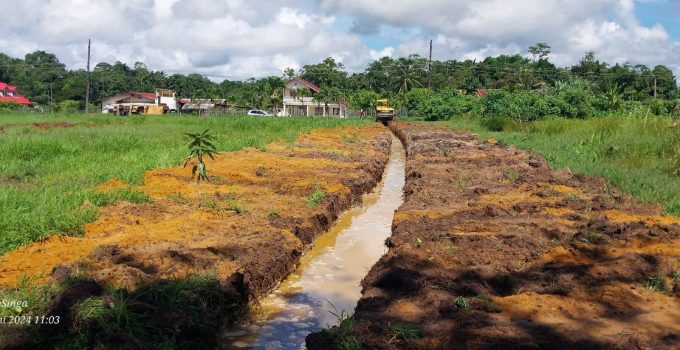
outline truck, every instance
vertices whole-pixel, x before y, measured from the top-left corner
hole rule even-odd
[[[387,126],[389,122],[393,120],[395,116],[395,112],[394,108],[390,107],[388,103],[387,99],[378,99],[376,102],[376,114],[375,121],[384,123],[382,124]]]

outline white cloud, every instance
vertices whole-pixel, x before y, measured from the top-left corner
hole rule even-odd
[[[574,65],[585,51],[594,50],[600,59],[610,62],[625,61],[650,65],[667,64],[680,74],[677,58],[680,54],[680,44],[659,24],[644,26],[635,16],[635,0],[423,0],[419,1],[395,0],[368,1],[364,0],[305,0],[293,2],[280,0],[250,1],[244,0],[50,0],[0,0],[0,51],[17,57],[37,49],[53,52],[72,69],[84,67],[87,38],[93,38],[94,62],[119,60],[131,64],[137,61],[145,61],[149,68],[163,70],[169,73],[201,73],[217,79],[240,79],[280,74],[285,67],[298,68],[305,64],[316,63],[329,56],[341,61],[351,71],[361,71],[371,60],[384,56],[400,56],[416,53],[426,56],[430,37],[434,40],[434,57],[438,59],[480,59],[488,55],[521,53],[530,45],[540,41],[552,45],[552,60],[559,65]],[[368,47],[364,42],[375,42],[387,37],[384,45]],[[349,18],[346,30],[337,18]]]

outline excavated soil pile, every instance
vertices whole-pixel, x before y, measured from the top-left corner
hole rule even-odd
[[[357,324],[353,331],[368,348],[395,349],[674,349],[680,348],[680,218],[663,216],[659,207],[640,204],[606,185],[602,179],[571,174],[568,170],[552,171],[544,159],[514,148],[500,146],[493,140],[478,142],[474,135],[441,127],[393,122],[390,127],[407,146],[405,202],[397,212],[393,224],[393,235],[386,243],[390,249],[363,280],[363,295],[356,310]]]
[[[206,161],[210,183],[201,183],[199,209],[196,183],[191,181],[191,167],[179,167],[149,171],[145,176],[143,186],[136,187],[114,180],[99,186],[98,191],[113,191],[126,188],[146,193],[151,199],[150,203],[136,204],[121,202],[101,209],[98,220],[85,226],[84,237],[55,236],[45,241],[24,247],[0,257],[0,286],[11,287],[16,285],[22,275],[33,276],[43,274],[42,282],[74,274],[90,278],[100,285],[112,284],[129,290],[167,280],[183,279],[201,273],[213,273],[223,282],[240,279],[250,295],[259,296],[269,291],[295,268],[301,254],[316,237],[328,229],[342,211],[361,200],[362,194],[373,188],[379,181],[387,161],[391,139],[388,129],[376,126],[318,130],[303,135],[292,145],[280,143],[271,144],[266,151],[251,149],[219,155]]]

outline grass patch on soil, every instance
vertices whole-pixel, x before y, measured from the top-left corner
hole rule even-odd
[[[638,117],[611,116],[582,119],[548,119],[520,124],[509,122],[505,123],[502,131],[490,131],[481,124],[479,120],[467,118],[453,118],[443,124],[459,129],[472,131],[479,134],[480,139],[493,138],[506,145],[514,145],[519,148],[533,150],[545,157],[556,170],[568,167],[573,171],[593,176],[602,176],[611,184],[647,203],[661,203],[668,214],[680,216],[680,127],[676,126],[671,119],[651,117],[646,120]]]
[[[0,254],[56,234],[69,235],[81,235],[83,225],[96,219],[98,207],[122,200],[140,203],[149,200],[145,195],[130,189],[123,189],[103,193],[95,190],[96,186],[112,179],[118,179],[130,185],[141,185],[144,172],[151,169],[177,166],[186,156],[184,133],[210,129],[216,137],[215,144],[218,150],[224,152],[233,151],[248,147],[263,149],[273,141],[282,140],[290,144],[303,132],[318,128],[330,128],[348,124],[355,125],[371,123],[367,120],[319,118],[261,118],[228,116],[205,118],[178,115],[122,117],[95,115],[2,114],[0,118],[0,213]],[[35,123],[54,125],[68,123],[68,127],[36,127]]]
[[[85,279],[69,279],[63,282],[39,286],[28,281],[18,289],[0,291],[0,296],[6,300],[27,300],[30,307],[22,310],[6,309],[14,313],[4,316],[33,315],[48,315],[59,318],[59,323],[43,325],[39,324],[3,325],[29,335],[26,346],[31,348],[90,349],[120,348],[128,344],[136,344],[135,348],[182,349],[215,348],[224,325],[240,319],[246,312],[246,303],[237,296],[223,291],[215,275],[205,274],[182,280],[172,280],[142,287],[134,291],[119,290],[112,287],[102,288]]]
[[[309,207],[314,207],[318,205],[323,199],[325,197],[325,193],[317,184],[314,191],[311,195],[307,197],[306,201],[306,205]]]

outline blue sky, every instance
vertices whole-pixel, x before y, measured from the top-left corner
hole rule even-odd
[[[680,40],[680,1],[670,1],[659,1],[639,2],[635,12],[638,19],[646,26],[651,26],[657,23],[661,23],[675,41]]]
[[[199,73],[216,80],[227,79],[234,80],[280,74],[287,67],[298,69],[305,64],[316,63],[330,56],[343,63],[350,72],[362,71],[371,61],[386,55],[396,57],[412,54],[427,55],[429,39],[434,39],[434,58],[439,59],[476,59],[503,54],[526,54],[526,47],[543,41],[552,46],[551,61],[564,67],[574,64],[588,51],[595,51],[598,59],[611,63],[626,62],[651,66],[664,63],[680,74],[680,0],[393,0],[258,0],[99,0],[95,1],[75,0],[0,0],[0,52],[18,57],[39,49],[54,53],[70,68],[84,68],[87,38],[93,39],[93,58],[95,62],[124,62],[131,65],[138,61],[145,62],[149,68],[170,73]]]

